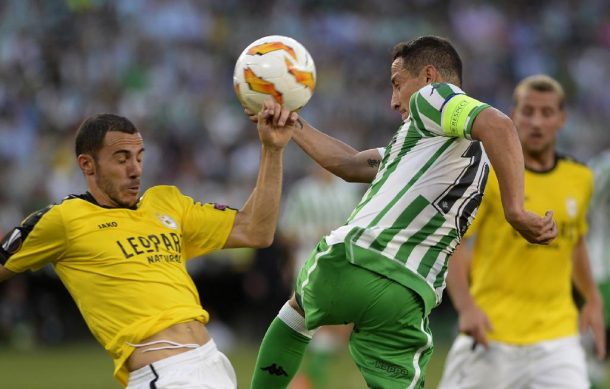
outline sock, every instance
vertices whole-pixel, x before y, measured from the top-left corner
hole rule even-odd
[[[309,379],[314,389],[324,388],[327,386],[329,375],[330,363],[334,356],[333,352],[326,350],[312,350],[309,355],[308,362],[304,369],[305,374]]]
[[[305,351],[313,333],[305,328],[304,319],[291,307],[286,303],[269,327],[262,341],[255,367],[252,380],[252,389],[275,389],[286,388],[298,370]]]
[[[312,388],[317,389],[322,389],[327,387],[330,369],[332,360],[337,356],[339,349],[343,343],[340,333],[332,330],[332,328],[324,328],[323,326],[322,330],[317,332],[308,350],[302,370],[312,384]]]

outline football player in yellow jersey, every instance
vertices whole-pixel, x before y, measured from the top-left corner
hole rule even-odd
[[[202,308],[197,290],[186,270],[186,260],[217,249],[236,247],[264,247],[271,244],[276,227],[281,192],[283,152],[298,117],[269,100],[258,115],[258,132],[262,144],[258,180],[250,197],[239,211],[221,205],[197,203],[172,186],[154,186],[139,197],[144,151],[142,135],[128,119],[113,114],[102,114],[86,119],[79,128],[75,143],[78,164],[85,177],[88,191],[83,195],[69,196],[59,203],[32,214],[0,241],[0,280],[8,279],[17,273],[51,264],[74,299],[92,333],[114,359],[116,379],[130,388],[196,387],[236,388],[235,372],[225,356],[218,350],[206,331],[208,313]]]
[[[447,279],[449,293],[458,312],[460,334],[449,351],[440,388],[511,388],[589,388],[584,352],[579,341],[579,331],[592,331],[598,357],[603,358],[606,352],[602,300],[592,277],[584,238],[587,231],[586,215],[593,185],[592,172],[585,166],[555,152],[556,133],[565,124],[564,91],[557,81],[545,75],[535,75],[522,80],[515,89],[513,118],[519,134],[525,159],[525,205],[534,211],[553,209],[559,230],[557,238],[548,246],[532,245],[523,239],[505,222],[496,178],[491,173],[481,206],[467,237],[475,236],[472,254],[468,244],[462,243],[453,254]],[[572,282],[585,301],[579,317],[572,295]]]

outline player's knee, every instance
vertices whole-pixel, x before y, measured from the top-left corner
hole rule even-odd
[[[290,306],[298,312],[301,316],[305,317],[305,314],[303,310],[298,303],[296,299],[296,295],[294,293],[293,295],[289,300],[288,302]]]

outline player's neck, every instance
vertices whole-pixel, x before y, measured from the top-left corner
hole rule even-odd
[[[550,149],[550,150],[537,154],[524,153],[524,158],[525,166],[528,170],[542,172],[548,171],[553,169],[556,164],[556,154],[554,149]]]

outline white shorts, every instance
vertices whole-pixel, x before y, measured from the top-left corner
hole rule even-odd
[[[487,350],[479,344],[473,349],[473,338],[465,335],[458,335],[447,357],[442,379],[437,389],[464,389],[468,388],[486,389],[490,388],[499,389],[588,389],[590,385],[587,374],[585,359],[585,354],[578,337],[567,337],[525,346],[519,346],[496,342],[490,342]]]
[[[218,350],[214,341],[210,341],[198,348],[163,359],[136,370],[130,373],[127,389],[172,389],[176,388],[185,389],[235,389],[237,385],[236,376],[233,368],[226,356]]]

